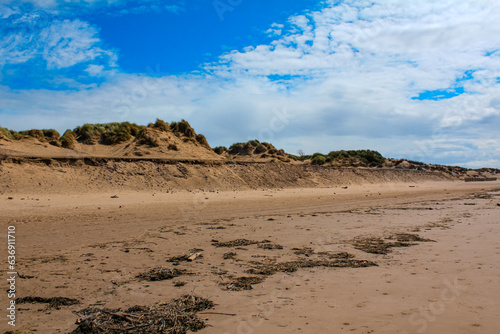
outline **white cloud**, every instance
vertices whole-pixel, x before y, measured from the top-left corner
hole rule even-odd
[[[56,21],[48,27],[42,30],[38,37],[38,42],[40,53],[47,62],[48,68],[64,68],[72,66],[76,64],[88,62],[104,56],[113,58],[113,54],[98,47],[100,42],[97,31],[87,23],[77,20],[71,21],[66,20],[62,21]],[[114,58],[111,63],[113,66]]]
[[[7,14],[7,10],[14,10],[20,6],[26,4],[31,4],[37,10],[42,10],[57,14],[65,13],[63,14],[75,15],[75,9],[85,12],[99,10],[111,15],[124,14],[134,14],[148,12],[156,12],[165,11],[177,14],[184,10],[184,2],[175,0],[170,4],[165,4],[163,0],[0,0],[0,16],[4,11],[2,6]]]
[[[279,36],[282,34],[282,30],[284,27],[284,25],[283,24],[273,23],[270,28],[266,31],[267,34],[271,36]]]
[[[98,65],[90,64],[85,71],[91,75],[92,76],[101,76],[104,70],[104,66],[102,65]]]
[[[21,116],[2,114],[2,125],[15,128],[40,127],[36,122],[50,120],[52,127],[67,128],[86,122],[127,120],[145,123],[158,117],[170,120],[186,118],[215,145],[224,145],[254,137],[275,143],[293,153],[299,148],[324,152],[342,148],[374,148],[391,157],[406,157],[432,162],[468,164],[500,160],[498,128],[500,124],[500,87],[497,79],[500,75],[500,57],[485,54],[500,49],[500,25],[500,3],[489,1],[400,1],[350,1],[334,6],[334,0],[324,9],[293,17],[287,22],[274,23],[267,32],[276,39],[268,45],[256,45],[222,55],[219,62],[206,65],[205,72],[183,76],[166,76],[155,78],[137,75],[118,74],[97,88],[73,92],[39,91],[15,92],[0,86],[0,109],[18,111]],[[66,27],[68,38],[56,36],[57,29],[48,28],[45,39],[55,52],[46,53],[47,61],[54,67],[70,66],[75,61],[85,61],[109,55],[99,45],[96,31],[82,22],[68,21]],[[438,101],[420,101],[410,99],[425,91],[453,88],[463,84],[466,94]],[[285,109],[293,116],[284,126],[276,126],[276,112]],[[87,67],[87,72],[96,76],[103,70],[99,65]],[[457,82],[469,70],[474,70],[474,79]],[[20,57],[33,57],[26,50]]]
[[[459,163],[458,165],[469,168],[495,168],[500,169],[500,160],[492,159],[488,160],[480,161],[470,161]]]
[[[9,7],[5,5],[0,4],[0,19],[4,19],[7,18],[12,15],[17,13],[18,12]]]
[[[117,58],[112,50],[106,50],[101,47],[102,42],[97,29],[86,22],[78,20],[55,20],[37,13],[27,13],[12,21],[9,28],[10,32],[0,39],[0,65],[17,64],[41,60],[45,61],[46,68],[50,70],[67,68],[78,64],[95,62],[109,69],[115,67]],[[37,70],[40,71],[40,65],[37,65]]]

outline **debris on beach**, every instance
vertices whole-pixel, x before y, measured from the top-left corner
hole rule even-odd
[[[359,238],[354,240],[352,244],[356,249],[363,251],[367,253],[378,254],[387,254],[392,252],[392,248],[399,247],[407,247],[412,246],[418,244],[414,242],[434,242],[434,240],[428,239],[423,238],[415,234],[400,233],[386,239],[391,240],[397,240],[393,242],[387,242],[384,239],[377,237]]]
[[[188,282],[180,281],[174,281],[174,287],[181,287],[186,285],[187,283]]]
[[[69,306],[73,305],[80,304],[80,300],[70,298],[62,297],[52,297],[48,298],[40,297],[26,296],[28,297],[16,298],[16,304],[28,304],[41,303],[48,304],[48,308],[60,309],[61,306]]]
[[[198,258],[199,258],[203,257],[201,252],[197,252],[199,253],[190,254],[189,258],[188,256],[188,261],[193,261],[197,259]]]
[[[309,257],[313,255],[317,255],[323,257],[327,257],[330,259],[348,259],[356,257],[352,254],[346,252],[342,252],[334,253],[326,251],[318,252],[316,253],[312,248],[308,247],[304,247],[302,248],[293,248],[294,254],[299,255],[303,255],[307,257]]]
[[[188,274],[186,270],[173,268],[175,269],[169,269],[162,267],[158,267],[147,271],[149,272],[142,273],[136,276],[138,278],[142,280],[153,281],[158,281],[171,279],[177,277]]]
[[[271,250],[278,249],[280,250],[284,248],[282,245],[271,243],[263,243],[265,244],[260,244],[256,247],[263,249]]]
[[[436,242],[433,240],[429,239],[420,237],[419,235],[415,234],[402,233],[398,233],[388,239],[393,239],[394,237],[397,241],[402,242]]]
[[[396,247],[408,247],[412,245],[411,243],[407,242],[391,242],[389,243],[384,240],[380,238],[374,237],[366,238],[354,240],[353,244],[354,248],[363,251],[367,253],[378,254],[387,254],[391,252],[391,248]]]
[[[185,255],[171,257],[166,260],[166,262],[171,262],[175,264],[179,264],[179,262],[191,262],[199,258],[203,258],[203,254],[199,251],[196,252],[190,252],[189,254]]]
[[[225,242],[221,242],[214,240],[212,241],[212,245],[216,247],[238,247],[251,245],[256,244],[268,243],[272,242],[268,240],[258,241],[243,239],[236,239],[236,240]]]
[[[308,257],[313,254],[314,254],[314,250],[312,248],[308,247],[303,247],[305,248],[293,248],[294,254],[299,255],[304,255]]]
[[[224,289],[234,291],[238,291],[251,290],[253,289],[252,285],[262,283],[264,279],[261,277],[253,276],[249,276],[251,277],[243,277],[233,278],[227,283],[222,283],[220,284]]]
[[[350,259],[355,257],[354,255],[346,252],[330,253],[332,252],[318,252],[320,253],[316,253],[321,256],[325,256],[329,258],[330,259]]]
[[[227,252],[229,253],[224,253],[223,255],[223,259],[227,260],[228,259],[235,259],[235,258],[237,255],[237,253],[233,252]]]
[[[156,304],[152,306],[133,306],[123,311],[119,309],[95,308],[90,307],[77,312],[80,317],[76,322],[79,326],[69,334],[99,334],[103,333],[116,334],[122,333],[129,334],[143,334],[150,333],[173,334],[184,334],[190,331],[197,331],[204,328],[208,325],[202,320],[197,317],[197,313],[214,307],[214,302],[204,298],[191,295],[185,295],[180,298],[170,301],[164,304]]]
[[[293,261],[277,263],[271,262],[252,262],[253,267],[245,271],[250,274],[270,276],[278,272],[294,272],[301,268],[327,267],[332,268],[362,268],[366,267],[377,266],[375,262],[363,260],[349,259],[323,260],[303,260],[302,259]]]

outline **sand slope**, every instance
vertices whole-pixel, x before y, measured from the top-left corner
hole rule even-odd
[[[447,173],[425,171],[379,168],[340,168],[280,163],[266,163],[246,162],[232,163],[213,161],[147,159],[79,158],[46,158],[3,157],[0,161],[0,182],[3,186],[0,190],[2,194],[29,193],[85,193],[97,191],[145,191],[166,192],[176,190],[200,190],[210,191],[311,187],[324,187],[368,183],[415,182],[449,180],[458,178]]]

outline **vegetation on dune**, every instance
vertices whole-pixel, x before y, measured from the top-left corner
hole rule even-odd
[[[327,155],[333,159],[331,160],[350,158],[356,158],[360,160],[366,164],[373,167],[374,166],[382,165],[385,161],[385,159],[379,152],[371,150],[350,150],[346,151],[340,150],[342,151],[332,151]]]
[[[254,153],[256,154],[260,154],[266,152],[268,149],[268,147],[262,144],[258,144],[255,148]]]
[[[74,135],[75,134],[77,141],[81,142],[85,144],[97,144],[100,138],[101,134],[104,130],[103,126],[98,126],[98,124],[84,124],[83,126],[79,126],[73,130]]]
[[[228,153],[232,155],[246,155],[251,154],[260,143],[256,140],[251,140],[245,143],[241,142],[235,143],[230,146],[228,150]]]
[[[59,147],[61,146],[61,144],[60,140],[61,136],[59,132],[57,130],[53,129],[44,129],[42,130],[41,130],[45,138],[49,143],[50,144]]]
[[[319,153],[315,153],[312,157],[311,160],[311,164],[318,165],[322,165],[326,163],[328,158],[325,156]]]
[[[38,129],[32,129],[30,130],[20,131],[18,135],[25,136],[36,138],[43,141],[45,138],[45,137],[42,131]]]
[[[62,147],[72,149],[75,147],[76,143],[76,138],[73,132],[73,131],[68,129],[68,131],[67,129],[61,138],[60,137],[60,142]]]
[[[283,155],[285,154],[283,150],[278,150],[271,144],[264,142],[260,142],[257,140],[251,140],[247,142],[241,142],[235,143],[228,148],[228,153],[232,155],[239,155],[260,154],[264,153],[273,154]]]
[[[223,146],[217,146],[219,147],[215,147],[213,150],[215,153],[220,155],[223,154],[223,153],[228,151],[227,147]]]
[[[117,128],[116,130],[112,131],[108,131],[104,132],[101,136],[101,143],[106,145],[110,145],[117,144],[127,141],[132,137],[129,132],[125,129],[123,128]]]
[[[157,119],[157,120],[153,127],[163,131],[172,131],[176,136],[181,137],[184,142],[188,142],[190,141],[201,145],[208,149],[212,149],[211,148],[205,136],[201,134],[196,134],[195,130],[191,126],[187,121],[183,119],[179,122],[172,122],[169,124]]]
[[[168,132],[170,130],[170,126],[169,123],[157,118],[155,122],[156,123],[151,123],[147,126],[150,128],[153,128],[160,131],[164,132]]]
[[[6,128],[0,127],[0,132],[7,138],[11,140],[16,140],[20,138],[20,137],[19,133],[13,130],[10,130]]]
[[[186,120],[183,119],[179,122],[171,122],[170,127],[171,130],[175,133],[179,135],[183,135],[186,137],[190,138],[194,138],[196,134],[194,130]]]
[[[203,134],[197,134],[196,137],[196,141],[201,145],[209,149],[210,149],[210,146],[206,138]]]
[[[334,162],[341,163],[347,161],[356,162],[356,161],[368,166],[373,167],[381,165],[385,162],[385,159],[379,152],[370,150],[342,150],[338,151],[332,151],[325,155],[321,153],[315,153],[311,155],[294,156],[294,160],[303,161],[310,160],[312,164],[318,165],[322,165],[326,163]]]
[[[27,137],[32,137],[44,142],[70,149],[74,149],[77,142],[89,145],[101,144],[108,145],[120,144],[135,138],[138,144],[147,145],[151,147],[159,147],[162,141],[168,141],[160,136],[161,133],[171,133],[186,142],[191,142],[211,150],[211,148],[205,136],[197,133],[186,120],[168,123],[160,119],[156,119],[154,123],[144,126],[128,122],[118,122],[98,124],[86,124],[77,127],[73,130],[66,130],[62,137],[56,129],[45,129],[41,130],[35,129],[17,132],[0,126],[0,136],[12,140],[17,140]],[[287,154],[282,150],[276,149],[272,144],[255,140],[246,142],[238,142],[233,144],[228,148],[221,146],[216,147],[212,150],[219,155],[226,153],[230,155],[259,155],[263,158],[272,156],[282,161],[289,161],[289,157],[297,161],[309,161],[313,165],[323,165],[329,163],[336,165],[366,166],[373,167],[382,165],[386,160],[379,152],[370,150],[346,150],[332,151],[327,154],[317,153],[305,156],[301,150],[298,156]],[[179,150],[179,146],[174,143],[168,143],[168,150]],[[421,163],[409,162],[420,165]]]
[[[144,128],[137,134],[136,139],[137,140],[139,144],[147,145],[151,147],[159,147],[160,145],[160,139],[157,133],[157,131],[155,131],[156,127],[149,127],[145,128]]]
[[[44,130],[34,129],[17,132],[13,130],[8,130],[10,129],[0,127],[1,133],[7,138],[11,140],[19,140],[25,137],[30,137],[35,138],[43,142],[47,142],[51,144],[56,146],[60,146],[59,139],[61,137],[58,131],[54,129],[42,129]]]
[[[99,143],[107,145],[119,144],[128,140],[132,137],[136,137],[144,127],[134,123],[124,122],[121,123],[117,122],[101,124],[85,124],[74,129],[74,133],[78,142],[93,145]]]
[[[57,130],[53,129],[42,129],[41,131],[45,138],[47,138],[55,140],[59,140],[59,139],[61,136],[59,132]]]

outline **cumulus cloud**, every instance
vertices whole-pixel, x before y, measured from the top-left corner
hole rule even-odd
[[[267,34],[271,36],[277,36],[281,35],[282,31],[282,30],[284,27],[284,25],[283,24],[273,23],[270,28],[266,31]]]

